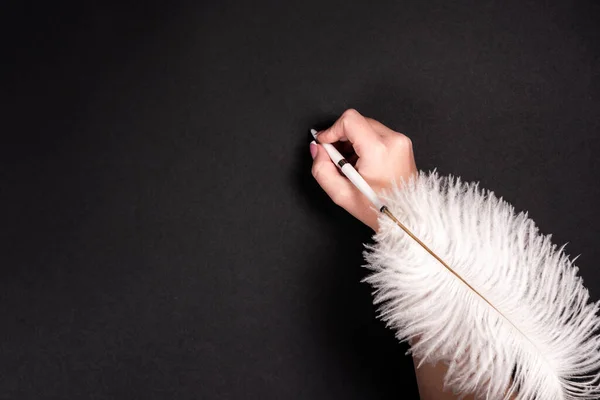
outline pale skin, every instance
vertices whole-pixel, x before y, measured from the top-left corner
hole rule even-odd
[[[389,128],[376,120],[362,116],[357,110],[349,109],[329,128],[318,133],[318,142],[334,144],[370,185],[377,191],[390,187],[392,181],[400,182],[409,178],[418,172],[415,162],[411,140],[405,135]],[[313,158],[312,175],[318,183],[334,202],[377,233],[378,230],[378,215],[364,195],[354,187],[332,162],[324,148],[318,144],[310,144],[310,151]],[[443,381],[447,368],[442,362],[436,365],[424,364],[415,370],[421,400],[451,400],[459,398],[448,389],[444,390]],[[421,361],[413,357],[414,366]],[[463,398],[467,400],[476,398],[471,395]]]

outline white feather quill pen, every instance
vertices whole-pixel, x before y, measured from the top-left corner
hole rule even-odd
[[[466,183],[457,178],[443,177],[434,172],[423,173],[401,185],[395,184],[380,197],[394,216],[445,262],[445,266],[399,228],[393,220],[382,214],[379,220],[380,228],[365,252],[366,266],[373,272],[364,280],[375,287],[374,302],[380,306],[380,317],[394,329],[399,340],[408,341],[418,338],[409,351],[425,363],[446,362],[449,368],[444,382],[458,394],[475,393],[481,398],[502,399],[516,394],[516,399],[598,399],[600,394],[600,339],[596,332],[600,324],[597,314],[599,303],[589,303],[589,295],[572,260],[551,242],[551,237],[542,235],[526,213],[516,213],[511,205],[473,183]]]

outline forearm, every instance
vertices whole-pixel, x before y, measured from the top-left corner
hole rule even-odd
[[[459,397],[452,392],[450,388],[444,388],[444,379],[448,371],[448,366],[442,363],[438,363],[435,365],[427,363],[422,364],[418,369],[417,366],[420,360],[414,357],[413,356],[413,361],[417,383],[421,400],[455,400]],[[475,400],[475,394],[470,394],[462,398],[465,400]],[[518,397],[514,394],[509,397],[510,400],[514,400]]]
[[[454,400],[457,398],[449,388],[445,388],[445,391],[443,382],[447,371],[447,366],[441,363],[437,363],[436,365],[426,363],[417,368],[420,360],[414,357],[413,358],[413,362],[415,369],[415,373],[421,400]],[[474,398],[472,395],[465,398],[465,399]]]
[[[394,215],[443,260],[433,257],[394,223],[382,216],[374,245],[369,245],[365,256],[372,273],[366,280],[375,287],[375,303],[379,305],[381,318],[396,331],[401,340],[415,340],[410,343],[415,362],[420,392],[423,399],[453,399],[453,393],[497,399],[597,398],[600,339],[593,333],[600,325],[597,314],[598,304],[588,303],[589,295],[570,260],[550,242],[549,237],[540,235],[532,221],[524,214],[516,214],[510,205],[474,185],[435,175],[420,174],[419,178],[383,197]],[[444,381],[449,383],[444,395]]]

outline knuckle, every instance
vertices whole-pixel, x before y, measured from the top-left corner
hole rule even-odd
[[[343,113],[341,117],[342,119],[349,120],[353,120],[361,116],[359,112],[355,109],[354,108],[350,108],[343,112]]]
[[[398,147],[404,149],[408,149],[412,148],[412,142],[410,138],[405,135],[398,133],[394,138],[393,143]]]
[[[332,193],[331,198],[333,202],[337,205],[341,207],[343,207],[348,204],[349,201],[351,197],[351,193],[349,191],[345,190],[337,190]]]

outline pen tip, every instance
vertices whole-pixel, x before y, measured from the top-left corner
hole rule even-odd
[[[310,129],[310,134],[311,132],[312,136],[316,138],[317,131],[314,129]]]

